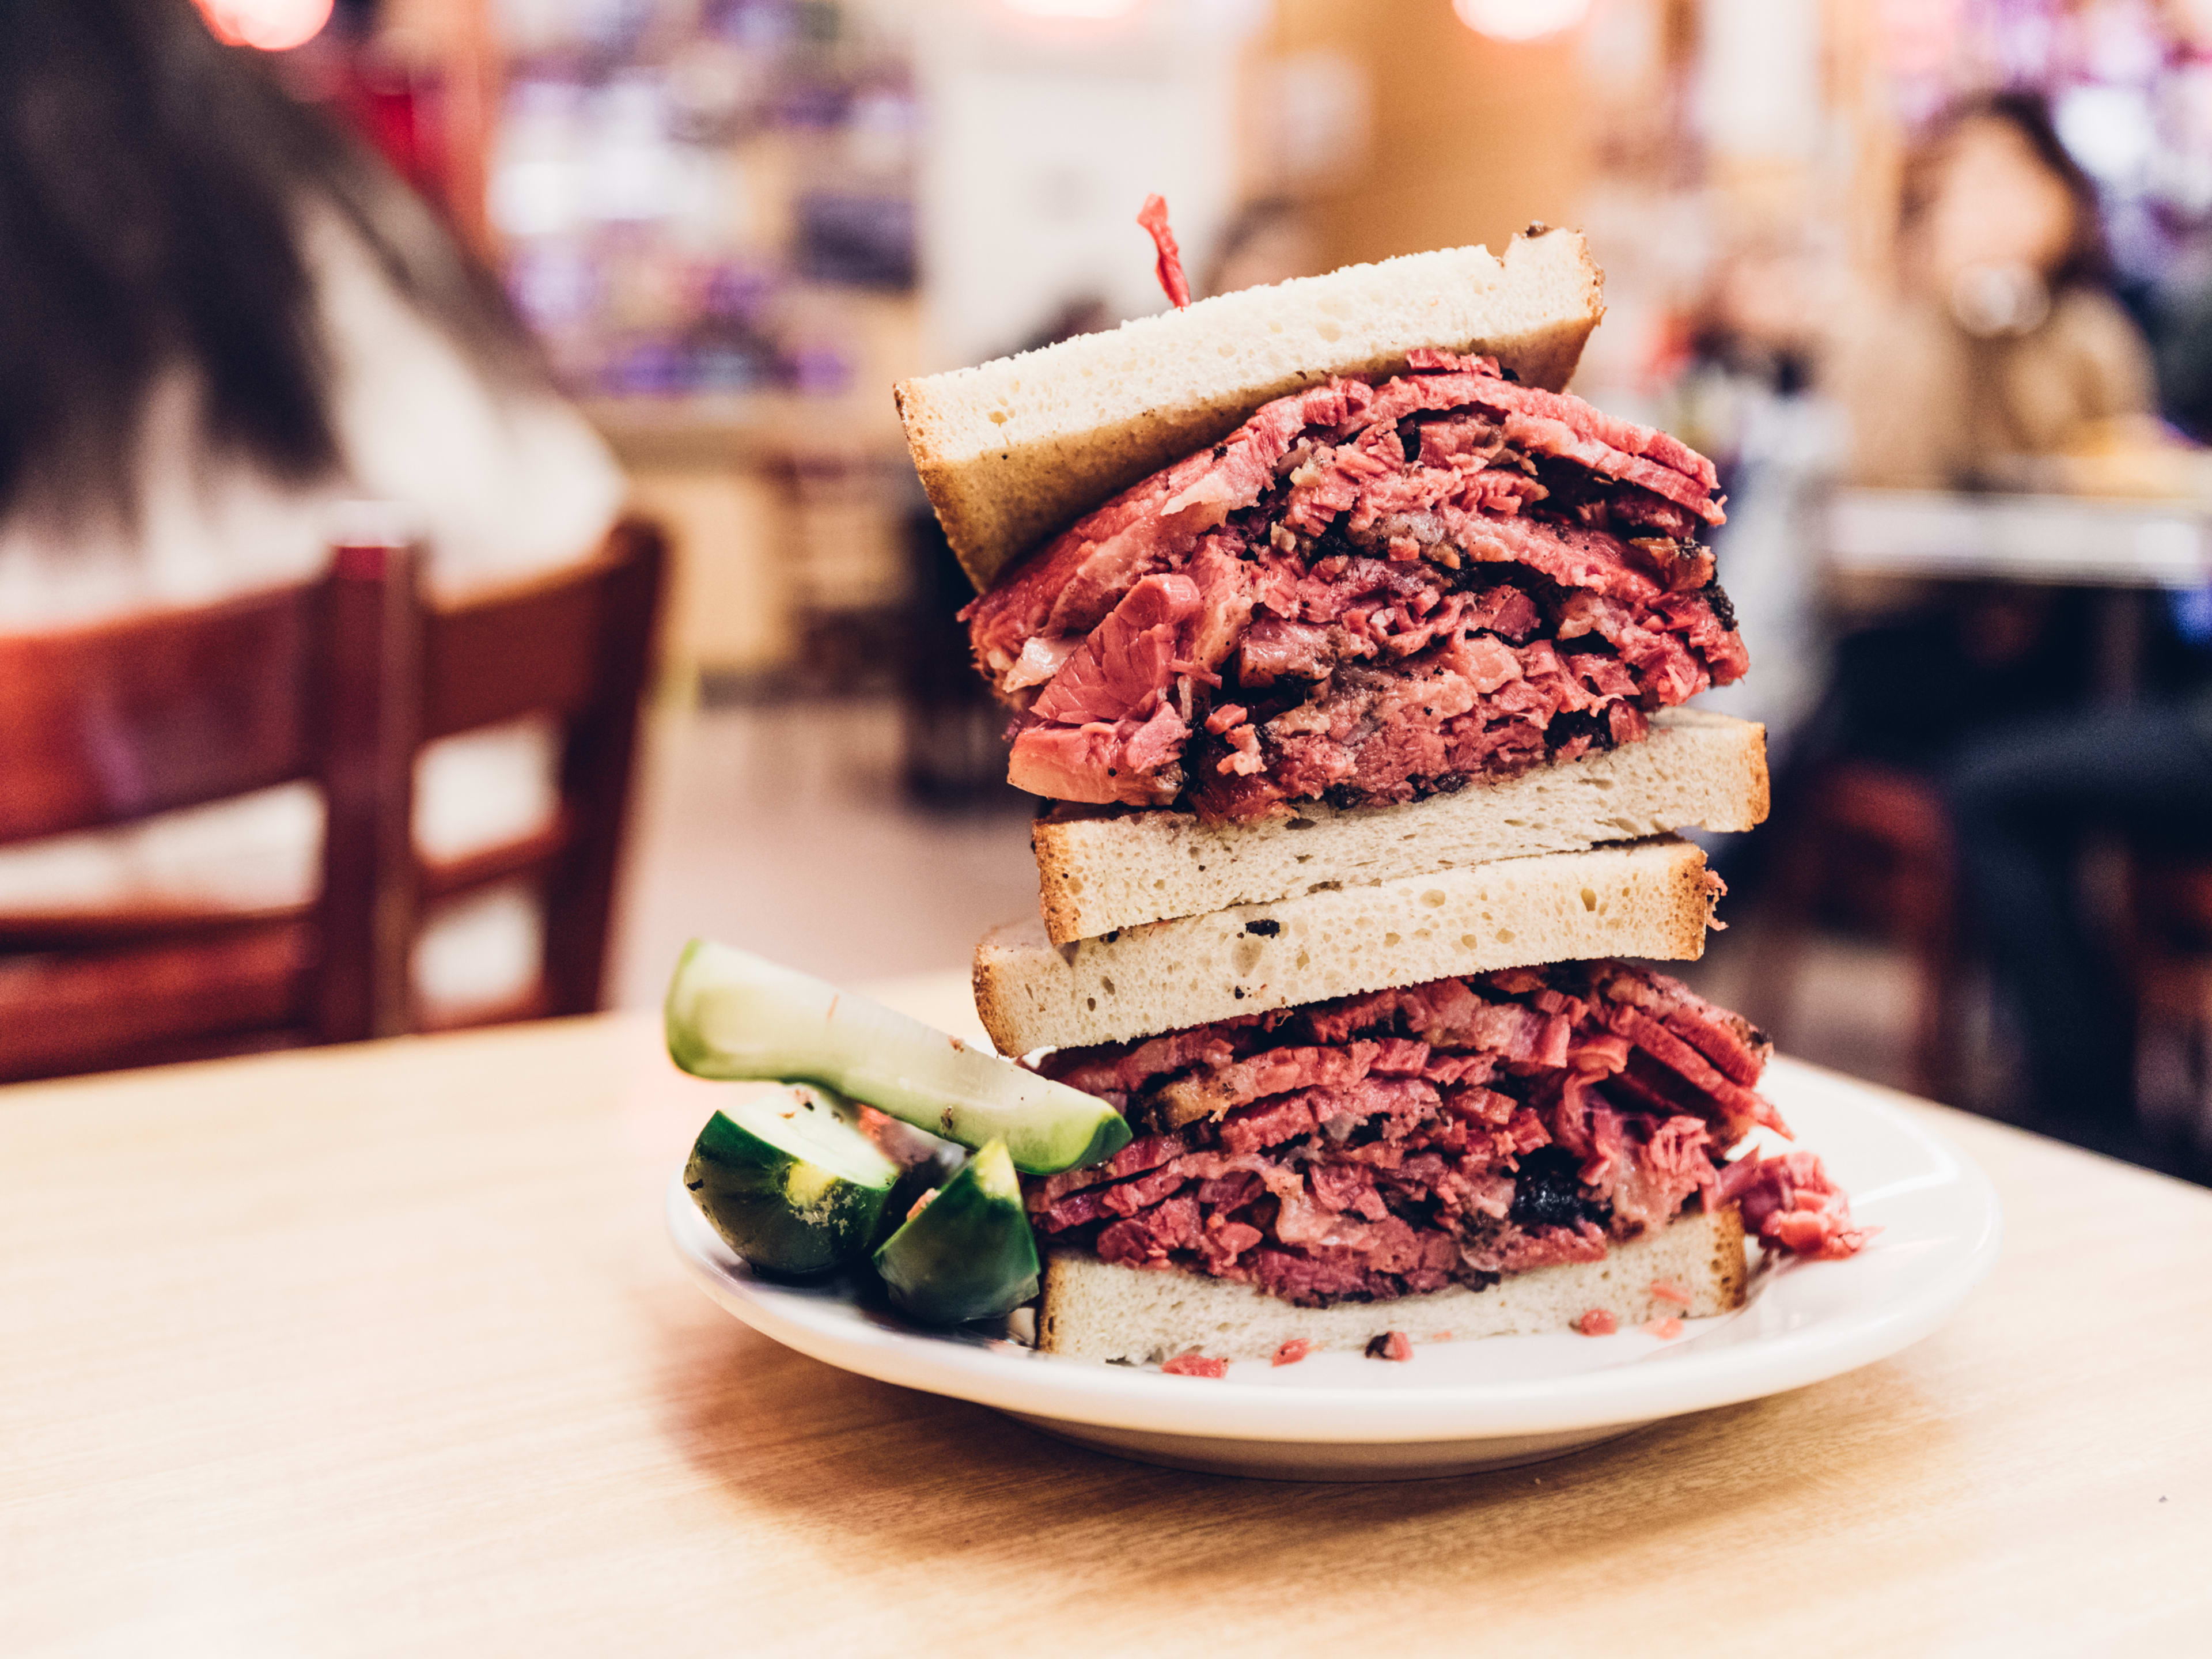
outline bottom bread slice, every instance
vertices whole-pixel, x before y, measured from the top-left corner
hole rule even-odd
[[[1316,1351],[1363,1348],[1375,1336],[1400,1331],[1417,1343],[1567,1329],[1594,1309],[1609,1313],[1622,1328],[1660,1316],[1707,1316],[1741,1307],[1749,1277],[1739,1210],[1731,1206],[1684,1214],[1665,1228],[1613,1246],[1602,1260],[1531,1268],[1479,1291],[1459,1286],[1389,1301],[1344,1303],[1321,1309],[1299,1307],[1245,1284],[1174,1270],[1132,1267],[1060,1250],[1047,1258],[1037,1346],[1046,1352],[1112,1361],[1155,1363],[1190,1352],[1228,1360],[1269,1358],[1286,1341],[1301,1338]],[[1687,1293],[1688,1305],[1652,1293],[1655,1282]]]

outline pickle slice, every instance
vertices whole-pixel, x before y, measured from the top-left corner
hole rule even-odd
[[[710,1119],[696,1142],[684,1172],[685,1185],[709,1224],[748,1264],[779,1275],[805,1276],[824,1273],[863,1255],[873,1240],[889,1195],[902,1170],[861,1132],[854,1104],[832,1091],[807,1084],[743,1091]]]
[[[877,1003],[731,947],[695,939],[680,959],[665,1006],[667,1044],[675,1063],[698,1076],[726,1079],[802,1079],[836,1090],[903,1121],[972,1148],[1003,1139],[1016,1167],[1029,1173],[1050,1173],[1103,1160],[1128,1144],[1130,1131],[1119,1113],[1097,1097],[1032,1073]]]
[[[894,1304],[921,1323],[948,1325],[1003,1315],[1036,1295],[1041,1269],[1013,1164],[1003,1142],[994,1141],[978,1152],[876,1251],[873,1262]]]

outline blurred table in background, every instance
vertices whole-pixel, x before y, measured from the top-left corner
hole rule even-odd
[[[662,1232],[665,1186],[718,1091],[668,1066],[653,1017],[637,1013],[0,1090],[0,1649],[15,1659],[91,1653],[384,1655],[799,1652],[1310,1653],[1375,1642],[1404,1650],[1667,1651],[2197,1653],[2212,1615],[2212,1428],[2202,1382],[2212,1360],[2212,1194],[1902,1097],[1984,1165],[2005,1203],[2005,1256],[1949,1326],[1895,1358],[1800,1391],[1668,1422],[1585,1454],[1512,1472],[1404,1485],[1291,1486],[1166,1471],[1066,1447],[981,1408],[854,1377],[787,1352],[732,1321],[688,1285]],[[887,1001],[978,1036],[963,975],[882,988]]]
[[[2147,602],[2153,592],[2201,587],[2212,580],[2212,507],[2182,500],[2137,501],[2072,495],[1845,489],[1834,492],[1828,505],[1823,555],[1828,573],[1839,576],[1978,581],[2100,590],[2090,653],[2092,680],[2100,701],[2127,701],[2139,679],[2148,623]]]
[[[2131,501],[2050,495],[1977,495],[1931,491],[1841,489],[1830,501],[1826,552],[1830,568],[1849,574],[1951,579],[2013,580],[2027,583],[2111,587],[2190,588],[2212,579],[2212,509],[2182,501]]]

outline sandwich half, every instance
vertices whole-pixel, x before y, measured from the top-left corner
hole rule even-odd
[[[1848,1254],[1860,1242],[1844,1200],[1809,1153],[1762,1159],[1744,1151],[1755,1129],[1788,1133],[1756,1085],[1771,1048],[1762,1034],[1651,968],[1617,959],[1568,960],[1620,940],[1606,912],[1630,903],[1638,911],[1630,947],[1691,957],[1700,950],[1712,895],[1695,848],[1667,841],[1478,866],[1485,905],[1528,928],[1517,966],[1492,943],[1448,972],[1407,924],[1386,947],[1362,928],[1329,930],[1326,893],[1272,906],[1264,949],[1305,941],[1295,981],[1240,996],[1259,969],[1192,939],[1177,969],[1122,950],[1133,935],[1085,942],[1095,977],[1133,986],[1109,1011],[1067,995],[1063,951],[994,935],[978,950],[978,1007],[1000,1049],[1124,1112],[1136,1139],[1105,1164],[1024,1182],[1024,1201],[1047,1260],[1038,1340],[1048,1351],[1132,1362],[1265,1358],[1289,1342],[1316,1349],[1566,1328],[1600,1329],[1740,1306],[1747,1280],[1746,1240],[1810,1255]],[[1670,873],[1638,891],[1636,876]]]
[[[982,593],[964,612],[978,664],[1012,713],[1011,781],[1064,807],[1036,832],[1048,928],[1055,941],[1303,890],[1282,837],[1370,810],[1401,809],[1392,826],[1341,831],[1331,862],[1382,836],[1400,844],[1364,880],[1457,862],[1581,847],[1688,826],[1746,828],[1765,810],[1762,734],[1742,722],[1655,727],[1665,711],[1743,672],[1745,652],[1702,537],[1724,518],[1712,464],[1684,445],[1558,392],[1602,307],[1581,238],[1554,231],[1516,240],[1503,261],[1462,249],[1244,293],[997,364],[902,385],[899,396],[917,466]],[[1450,804],[1456,793],[1580,765],[1587,782],[1532,791],[1529,812]],[[1657,732],[1676,752],[1648,766],[1607,762]],[[1145,867],[1152,897],[1129,892],[1133,876],[1097,884],[1099,863]],[[1165,881],[1161,864],[1185,855],[1214,882]],[[1016,559],[1009,537],[1067,526]],[[1207,860],[1200,845],[1250,846],[1249,854]],[[981,505],[1012,498],[1022,511],[993,520]]]

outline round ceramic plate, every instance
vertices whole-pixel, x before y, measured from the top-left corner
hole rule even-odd
[[[1883,1091],[1827,1073],[1778,1060],[1761,1086],[1850,1196],[1856,1221],[1881,1230],[1857,1256],[1838,1262],[1783,1261],[1758,1272],[1746,1307],[1726,1316],[1688,1322],[1683,1336],[1666,1342],[1638,1329],[1593,1339],[1568,1332],[1420,1346],[1410,1364],[1380,1364],[1357,1353],[1322,1353],[1289,1367],[1238,1361],[1218,1381],[1043,1354],[987,1334],[930,1333],[857,1303],[837,1287],[794,1287],[756,1278],[703,1222],[678,1177],[669,1190],[668,1221],[679,1255],[706,1293],[747,1324],[786,1346],[854,1373],[996,1407],[1050,1434],[1133,1458],[1203,1470],[1286,1479],[1369,1480],[1433,1476],[1528,1462],[1595,1443],[1661,1419],[1802,1387],[1887,1357],[1932,1332],[1993,1264],[2000,1243],[1999,1205],[1981,1170]]]

